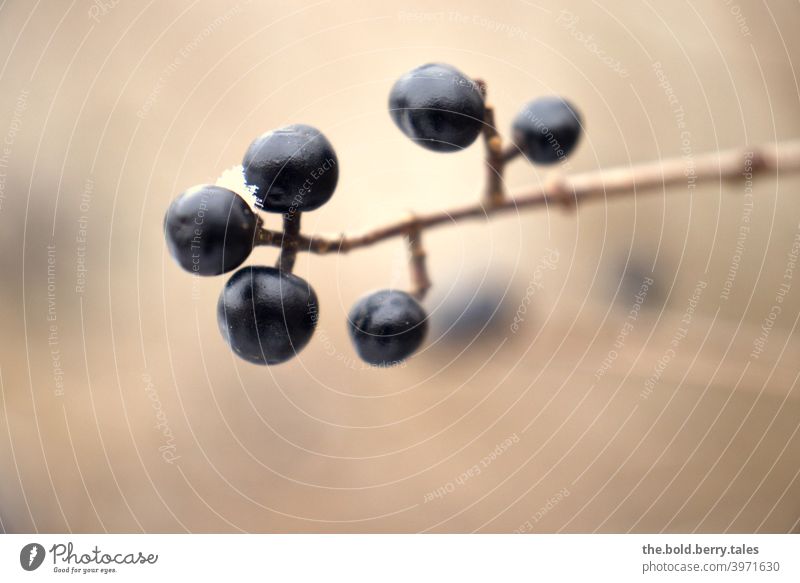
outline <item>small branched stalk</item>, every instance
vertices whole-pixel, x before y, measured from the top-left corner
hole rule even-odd
[[[333,196],[338,181],[338,160],[332,145],[317,128],[296,123],[258,136],[251,144],[236,175],[244,188],[227,188],[225,174],[216,185],[201,185],[190,189],[174,200],[165,218],[165,234],[170,251],[184,270],[212,277],[238,268],[258,245],[281,248],[276,267],[250,266],[239,269],[229,278],[218,300],[218,321],[224,338],[239,357],[258,364],[278,364],[291,358],[308,343],[317,324],[318,300],[311,284],[291,273],[299,251],[317,254],[345,253],[398,237],[405,238],[409,254],[410,292],[388,289],[373,292],[356,301],[347,320],[354,347],[361,358],[370,365],[389,366],[409,357],[423,344],[428,328],[428,316],[420,303],[431,286],[422,239],[425,230],[462,221],[555,206],[572,211],[587,201],[607,201],[610,197],[665,192],[668,186],[751,179],[756,175],[800,172],[800,140],[694,156],[693,160],[674,158],[617,168],[570,175],[554,172],[537,188],[512,195],[506,192],[503,173],[507,164],[521,155],[534,164],[558,164],[575,149],[583,129],[581,115],[567,99],[542,97],[525,105],[513,121],[514,145],[505,146],[495,124],[494,109],[487,101],[486,83],[472,80],[450,65],[428,63],[400,77],[390,91],[389,112],[397,127],[419,146],[437,152],[455,152],[482,138],[485,150],[486,179],[479,199],[472,204],[408,217],[359,232],[331,236],[302,234],[300,213],[316,210]],[[283,229],[270,231],[246,201],[254,197],[257,209],[283,215]],[[439,109],[444,98],[453,109]]]
[[[298,251],[301,220],[301,211],[291,211],[283,214],[283,230],[280,235],[279,243],[281,247],[281,251],[276,266],[281,271],[291,273],[293,269]]]
[[[486,164],[487,170],[485,192],[485,200],[488,207],[493,207],[501,204],[505,198],[505,190],[503,178],[503,173],[505,162],[503,150],[502,139],[496,127],[493,106],[488,103],[485,106],[484,125],[482,131],[483,140],[486,154]],[[485,99],[487,93],[486,83],[481,80],[476,81]]]
[[[341,253],[373,245],[394,237],[404,237],[413,245],[418,245],[417,252],[412,248],[410,264],[413,295],[422,298],[431,284],[424,267],[425,254],[421,247],[421,234],[424,230],[455,223],[467,219],[479,219],[500,214],[556,205],[572,209],[579,203],[608,200],[612,196],[664,192],[667,187],[686,182],[687,162],[682,158],[673,158],[623,167],[571,175],[555,174],[540,187],[511,196],[504,196],[503,175],[506,164],[516,158],[520,152],[516,145],[503,149],[501,138],[493,124],[492,107],[487,107],[486,124],[483,132],[487,166],[485,200],[473,204],[425,214],[414,214],[405,219],[367,229],[362,232],[332,236],[316,235],[310,236],[299,233],[299,213],[295,221],[284,221],[284,231],[274,231],[261,227],[256,235],[256,245],[282,247],[280,269],[291,269],[296,253],[301,251],[316,254]],[[695,156],[693,171],[694,183],[704,183],[741,180],[745,172],[764,175],[800,171],[800,139],[747,148],[739,148]]]
[[[413,222],[406,236],[409,252],[410,279],[411,287],[410,293],[418,300],[423,300],[427,292],[432,285],[427,271],[426,262],[426,253],[422,244],[421,229]]]
[[[616,195],[634,195],[664,191],[667,187],[686,183],[686,161],[682,158],[671,158],[660,161],[577,174],[552,181],[540,187],[511,196],[498,205],[489,207],[480,203],[417,215],[413,219],[406,219],[373,227],[358,233],[329,236],[300,234],[298,250],[315,254],[342,253],[375,244],[394,237],[404,236],[414,222],[422,231],[467,219],[472,219],[564,203],[565,192],[576,202],[604,201]],[[800,171],[800,139],[749,148],[739,148],[695,156],[695,184],[703,183],[740,180],[746,171],[754,175],[785,174]],[[258,245],[280,246],[281,233],[262,228],[257,237]]]

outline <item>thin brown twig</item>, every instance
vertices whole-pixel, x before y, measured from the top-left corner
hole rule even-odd
[[[427,271],[426,262],[426,253],[422,244],[421,229],[413,222],[412,226],[406,234],[409,250],[409,256],[410,278],[411,288],[410,293],[419,300],[423,300],[427,292],[431,288],[432,284]]]
[[[486,102],[483,124],[482,133],[486,157],[487,172],[486,177],[485,200],[488,206],[494,206],[500,204],[505,198],[505,190],[503,178],[503,172],[505,163],[502,139],[495,125],[494,107]],[[485,100],[487,94],[487,87],[485,82],[481,80],[475,80]]]
[[[492,206],[501,204],[505,198],[505,190],[503,178],[503,172],[505,163],[501,138],[495,126],[494,110],[492,106],[486,105],[483,130],[483,137],[485,146],[487,171],[485,196],[488,204]]]
[[[296,211],[292,212],[288,212],[283,215],[283,230],[278,240],[281,250],[276,266],[281,272],[291,273],[295,263],[299,245],[300,228],[301,218],[301,212]]]
[[[682,157],[562,177],[529,191],[507,198],[497,205],[473,204],[419,215],[368,229],[361,233],[326,236],[318,235],[308,236],[300,234],[297,238],[297,250],[318,254],[341,253],[375,244],[390,238],[406,235],[413,224],[421,231],[467,219],[488,218],[497,214],[566,203],[574,204],[592,201],[604,201],[616,195],[664,192],[668,186],[684,185],[682,192],[687,192],[689,185],[741,179],[746,171],[753,175],[771,173],[776,174],[800,171],[800,139],[749,148],[739,148],[694,156],[688,160]],[[267,231],[257,237],[258,244],[280,246],[281,232]]]

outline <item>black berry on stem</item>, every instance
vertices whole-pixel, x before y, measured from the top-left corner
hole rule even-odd
[[[327,202],[333,194],[338,181],[338,159],[330,142],[318,129],[302,124],[294,124],[262,134],[252,142],[244,156],[242,164],[246,183],[255,188],[256,206],[270,212],[287,213],[315,210]]]
[[[350,335],[356,350],[360,357],[369,364],[380,366],[388,366],[399,363],[415,352],[422,344],[427,334],[428,328],[427,313],[409,293],[397,290],[382,290],[368,295],[359,300],[352,308],[348,318]]]
[[[565,188],[549,188],[505,201],[501,178],[505,164],[521,151],[533,162],[553,163],[569,155],[581,138],[581,116],[569,102],[560,98],[544,98],[529,103],[517,116],[512,127],[517,148],[503,150],[501,137],[494,127],[492,107],[485,103],[485,83],[471,80],[453,67],[445,64],[427,64],[410,71],[393,85],[389,99],[390,115],[404,134],[427,149],[448,153],[468,147],[483,132],[487,149],[489,202],[417,217],[383,226],[356,236],[308,237],[300,232],[301,213],[319,208],[331,198],[338,182],[338,160],[331,144],[318,129],[298,123],[266,133],[254,140],[243,158],[243,178],[256,199],[255,207],[284,215],[282,231],[270,231],[235,192],[219,186],[204,185],[188,190],[172,203],[163,222],[169,250],[183,268],[204,275],[214,275],[235,269],[248,257],[254,244],[282,247],[276,267],[246,267],[234,273],[225,286],[218,301],[218,322],[224,338],[239,357],[259,365],[285,362],[306,346],[314,332],[318,316],[317,296],[307,281],[291,274],[298,252],[344,252],[404,234],[409,239],[412,294],[388,289],[367,295],[356,303],[349,314],[349,332],[359,356],[370,364],[382,366],[394,365],[414,353],[423,343],[428,330],[427,315],[414,296],[421,298],[430,285],[420,238],[422,230],[460,219],[525,207],[534,207],[560,197]],[[594,190],[584,185],[584,197]],[[604,196],[609,187],[602,182]]]
[[[172,202],[164,218],[164,228],[167,245],[171,254],[182,268],[190,272],[205,276],[218,275],[236,268],[247,259],[253,248],[255,235],[260,221],[244,200],[230,189],[212,185],[200,185],[187,190]]]
[[[479,86],[452,66],[444,64],[427,64],[416,68],[402,76],[391,89],[389,100],[389,109],[391,117],[404,134],[425,148],[440,152],[451,152],[458,151],[471,145],[481,132],[484,118],[484,99]]]
[[[542,164],[551,164],[564,159],[573,151],[579,141],[582,130],[582,118],[576,108],[568,101],[559,97],[544,97],[530,102],[519,112],[513,123],[513,141],[531,162]]]
[[[217,308],[218,325],[224,338],[238,356],[252,363],[266,365],[280,364],[292,358],[308,344],[315,330],[319,312],[317,296],[312,287],[301,277],[270,267],[255,266],[243,268],[232,275],[221,292]]]

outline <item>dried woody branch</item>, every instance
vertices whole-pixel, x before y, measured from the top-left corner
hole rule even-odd
[[[432,285],[428,275],[426,265],[426,253],[422,244],[421,234],[421,230],[414,222],[406,235],[409,251],[409,259],[411,286],[411,294],[418,299],[422,300]]]
[[[747,148],[740,148],[694,156],[691,160],[674,158],[605,170],[576,174],[571,176],[557,175],[535,189],[510,196],[505,193],[503,174],[505,165],[521,153],[515,146],[503,147],[501,138],[495,126],[493,108],[487,104],[484,122],[483,139],[486,151],[487,178],[483,200],[469,205],[423,214],[415,214],[398,221],[374,227],[358,233],[329,236],[300,234],[300,213],[284,218],[284,231],[274,231],[260,227],[255,244],[282,247],[277,267],[290,272],[299,251],[321,254],[346,252],[375,244],[394,237],[406,237],[410,251],[411,293],[421,299],[431,285],[425,266],[425,254],[420,237],[424,230],[468,219],[487,218],[501,213],[552,205],[573,208],[579,203],[606,200],[611,196],[663,192],[668,186],[684,184],[691,178],[693,184],[742,180],[745,173],[765,175],[800,171],[800,139]],[[485,85],[481,80],[476,82],[485,96]]]
[[[290,273],[293,269],[299,247],[300,224],[301,220],[301,213],[300,211],[283,214],[283,231],[277,234],[277,244],[281,247],[281,251],[276,266],[280,270]]]

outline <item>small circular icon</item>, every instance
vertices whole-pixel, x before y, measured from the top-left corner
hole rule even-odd
[[[20,563],[23,569],[27,571],[32,571],[40,567],[44,560],[46,553],[44,547],[37,543],[30,543],[23,547],[20,553]]]

